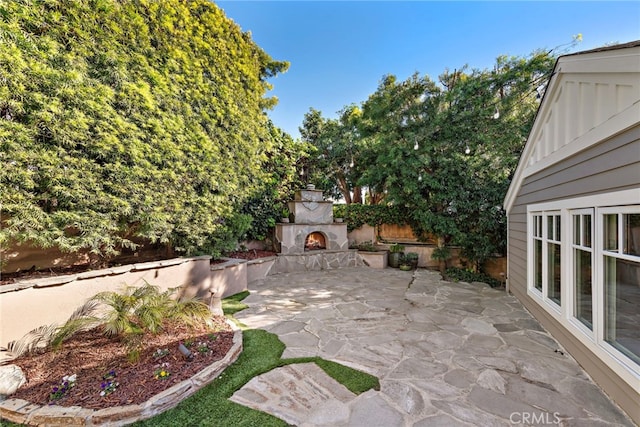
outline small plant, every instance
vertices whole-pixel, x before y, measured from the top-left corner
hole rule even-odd
[[[195,341],[191,338],[189,339],[185,339],[183,343],[185,347],[189,347],[193,346],[194,342]]]
[[[403,258],[404,262],[406,262],[410,264],[414,263],[418,263],[417,262],[419,258],[419,254],[414,252],[409,252],[405,254],[404,254]]]
[[[152,355],[154,359],[158,360],[164,357],[169,354],[169,350],[165,348],[166,349],[157,349]]]
[[[209,333],[208,336],[209,340],[214,341],[216,341],[218,336],[213,333]]]
[[[475,282],[481,282],[487,284],[493,288],[499,287],[503,284],[499,281],[485,274],[472,271],[473,270],[454,267],[449,267],[446,271],[444,278],[447,280],[458,282],[458,281],[462,281],[470,283]]]
[[[199,342],[196,348],[198,352],[203,353],[209,352],[210,350],[208,346],[208,343],[204,342]]]
[[[375,246],[372,241],[364,241],[366,242],[362,242],[357,246],[358,250],[364,251],[367,252],[375,252],[378,250]]]
[[[390,245],[389,250],[392,253],[400,253],[404,252],[405,248],[405,246],[397,243]]]
[[[162,363],[154,372],[154,378],[157,380],[167,380],[171,374],[170,373],[168,369],[169,365],[168,363]]]
[[[100,396],[104,397],[114,392],[120,384],[116,380],[116,373],[113,369],[103,376],[103,381],[101,384],[101,389]]]
[[[289,209],[285,208],[284,208],[281,213],[281,221],[284,222],[289,222],[290,214],[290,213]]]
[[[412,270],[417,267],[419,256],[419,254],[414,252],[410,252],[402,255],[400,262],[400,269],[406,271]]]
[[[59,400],[65,396],[76,384],[76,380],[77,376],[75,374],[70,376],[64,376],[61,381],[60,386],[55,386],[53,387],[49,397],[49,401],[52,402]]]

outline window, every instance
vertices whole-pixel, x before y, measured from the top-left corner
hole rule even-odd
[[[542,256],[543,239],[542,220],[542,215],[534,215],[533,220],[534,232],[533,230],[534,250],[534,260],[533,264],[534,272],[534,287],[542,293],[542,279],[543,275],[542,271],[543,267]]]
[[[640,307],[640,213],[626,212],[609,213],[609,208],[603,215],[603,249],[602,254],[604,286],[604,340],[609,344],[636,363],[640,364]]]
[[[533,241],[533,287],[556,304],[561,305],[561,232],[562,231],[560,214],[556,212],[549,213],[537,213],[532,216],[533,220],[533,227],[532,231]]]
[[[549,215],[547,218],[547,266],[548,270],[547,275],[547,297],[557,304],[561,304],[561,219],[560,215]]]
[[[633,190],[615,193],[554,201],[528,206],[527,294],[542,308],[569,332],[631,384],[637,384],[640,375],[640,281],[640,192]],[[633,200],[634,205],[621,205],[629,200]]]
[[[577,319],[590,330],[593,330],[593,297],[592,280],[593,252],[591,239],[592,233],[592,215],[593,210],[589,209],[588,210],[576,211],[572,213],[573,231],[572,249],[573,263],[573,315]]]

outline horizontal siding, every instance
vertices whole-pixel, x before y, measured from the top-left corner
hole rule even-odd
[[[575,156],[526,178],[518,192],[518,196],[514,204],[526,210],[526,205],[530,204],[567,198],[591,195],[633,188],[637,188],[640,175],[640,126],[636,126],[628,131],[580,153]]]
[[[527,279],[526,262],[527,256],[526,227],[526,210],[528,205],[585,196],[601,194],[640,187],[640,125],[609,139],[546,169],[526,178],[520,188],[509,213],[509,241],[508,245],[509,267],[508,274],[510,290],[555,338],[561,343],[592,377],[637,423],[640,418],[640,407],[637,394],[628,384],[620,379],[613,371],[535,302],[527,296]]]
[[[635,126],[627,131],[546,169],[525,179],[520,189],[509,214],[509,252],[519,255],[509,262],[509,278],[526,277],[526,253],[516,252],[514,246],[521,251],[526,251],[526,211],[527,205],[622,190],[636,188],[640,185],[640,126]],[[526,283],[510,280],[510,287],[526,289]]]

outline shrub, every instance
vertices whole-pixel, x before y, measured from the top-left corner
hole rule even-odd
[[[140,287],[126,287],[123,292],[102,292],[89,299],[78,311],[83,314],[74,316],[56,331],[51,343],[54,348],[61,346],[63,342],[79,331],[99,326],[106,336],[119,338],[128,346],[130,360],[138,360],[138,351],[145,333],[157,333],[161,330],[165,320],[172,320],[189,325],[201,324],[211,318],[211,313],[208,306],[203,302],[193,299],[184,299],[180,300],[172,298],[176,288],[161,293],[158,287],[147,284]]]

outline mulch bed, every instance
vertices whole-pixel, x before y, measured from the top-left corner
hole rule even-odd
[[[42,405],[53,404],[66,407],[77,406],[92,409],[99,409],[117,406],[143,403],[153,396],[180,382],[189,378],[214,362],[223,358],[233,345],[233,331],[222,316],[215,316],[213,330],[205,326],[195,329],[175,324],[166,324],[161,334],[144,336],[139,362],[130,363],[127,358],[127,349],[119,340],[106,338],[98,328],[77,334],[64,343],[61,349],[22,357],[11,362],[21,367],[28,380],[12,397]],[[49,401],[54,387],[60,387],[63,376],[77,375],[75,385],[59,400]],[[100,395],[105,374],[114,371],[119,384],[115,391],[105,396]],[[189,361],[177,350],[180,342],[184,343],[195,356]],[[155,379],[154,372],[160,368],[166,369],[170,374],[166,379]],[[153,355],[159,349],[168,349],[168,354],[159,359]]]

